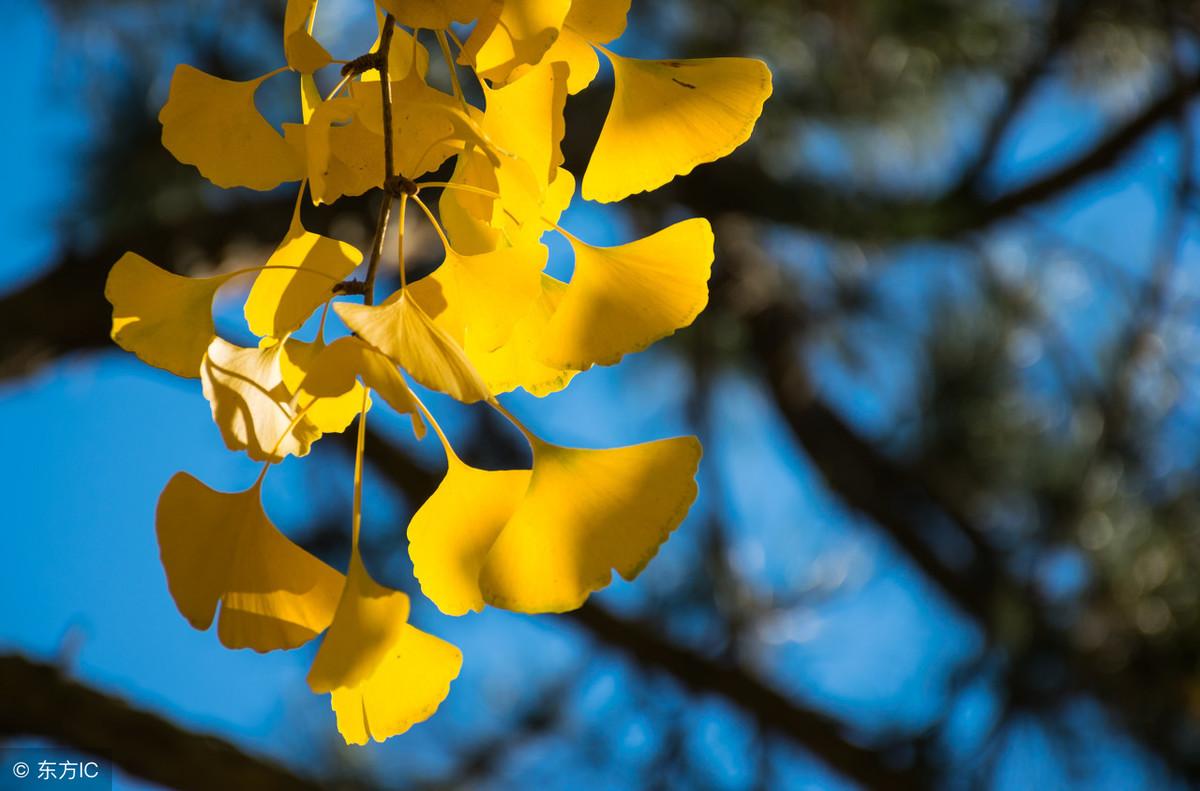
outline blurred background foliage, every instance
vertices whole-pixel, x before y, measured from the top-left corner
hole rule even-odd
[[[1200,86],[1200,8],[1179,0],[637,0],[620,52],[644,56],[758,55],[774,68],[776,89],[753,141],[734,156],[617,210],[585,207],[568,216],[582,229],[614,243],[692,213],[711,217],[719,239],[711,306],[692,329],[610,371],[581,376],[580,396],[511,399],[516,409],[563,440],[606,444],[692,430],[706,442],[701,501],[639,582],[604,593],[578,613],[536,621],[493,613],[450,626],[425,612],[422,625],[467,644],[468,671],[435,721],[378,749],[343,750],[319,702],[283,744],[265,751],[234,729],[216,729],[229,748],[198,775],[196,735],[185,729],[152,750],[144,731],[113,729],[131,711],[118,697],[91,698],[66,664],[10,664],[4,730],[112,752],[129,781],[202,786],[254,776],[254,787],[294,787],[301,775],[356,788],[1170,788],[1200,783],[1200,357],[1195,93]],[[216,191],[161,149],[156,115],[176,61],[242,79],[278,66],[281,4],[235,0],[42,0],[56,31],[55,54],[42,67],[88,118],[57,191],[54,244],[0,296],[0,369],[11,393],[64,358],[112,353],[102,284],[110,264],[128,248],[184,273],[260,260],[285,227],[293,195]],[[368,444],[378,507],[367,514],[370,562],[389,582],[412,590],[401,525],[437,481],[439,457],[376,425]],[[347,447],[329,443],[291,481],[312,486],[306,499],[281,495],[289,531],[336,564],[344,557],[349,491]],[[609,80],[568,103],[567,166],[580,174],[612,93]],[[520,462],[514,439],[488,418],[460,410],[452,422],[474,459],[493,466]],[[322,0],[321,19],[339,57],[359,54],[369,4]],[[364,245],[374,197],[306,213],[307,224]],[[50,689],[95,710],[93,729],[37,714]],[[292,120],[294,86],[279,80],[259,100],[273,120]],[[437,263],[428,227],[415,226],[417,269]],[[186,706],[166,703],[147,716],[190,722]],[[148,523],[117,527],[152,542]]]

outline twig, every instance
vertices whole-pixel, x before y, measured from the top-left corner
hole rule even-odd
[[[392,179],[395,174],[393,116],[389,69],[390,48],[395,29],[395,17],[389,13],[385,18],[380,38],[380,45],[375,67],[379,74],[382,108],[384,148],[384,172],[381,186],[385,193],[378,217],[371,255],[363,285],[364,305],[374,305],[376,275],[382,255],[385,235],[389,220],[393,196],[390,190]]]

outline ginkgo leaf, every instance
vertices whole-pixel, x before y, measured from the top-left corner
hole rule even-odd
[[[523,160],[505,156],[499,158],[498,166],[477,153],[471,152],[459,157],[451,183],[467,185],[500,194],[499,199],[462,190],[448,189],[443,192],[439,204],[442,222],[455,249],[467,254],[487,252],[503,246],[518,246],[536,243],[558,220],[569,205],[575,193],[575,178],[561,166],[548,186],[540,186],[531,167]]]
[[[322,433],[343,433],[358,415],[364,412],[363,387],[351,376],[344,389],[316,394],[306,391],[303,386],[308,377],[318,368],[329,347],[319,338],[311,343],[289,337],[283,343],[279,359],[284,385],[293,398],[295,408]],[[371,400],[369,395],[366,401],[367,411],[371,405]]]
[[[451,334],[465,348],[471,344],[490,352],[508,340],[517,321],[530,309],[541,293],[541,274],[548,260],[548,249],[539,243],[526,246],[503,248],[491,252],[467,256],[448,250],[444,261],[431,276],[440,286],[444,300],[455,307],[458,325]]]
[[[331,172],[336,168],[337,162],[333,155],[333,132],[335,123],[341,124],[352,119],[361,106],[360,100],[356,98],[342,97],[322,102],[314,111],[311,118],[304,127],[306,173],[309,180],[314,201],[318,203],[324,202],[329,190],[329,180]]]
[[[402,592],[383,587],[373,580],[366,570],[357,549],[352,554],[344,588],[331,625],[323,640],[308,674],[309,687],[317,694],[327,693],[337,689],[358,686],[369,679],[386,659],[387,655],[400,641],[406,628],[410,606],[408,596]]]
[[[135,354],[146,363],[186,378],[199,378],[201,362],[215,333],[212,306],[216,291],[233,276],[228,274],[204,278],[190,278],[171,273],[129,251],[112,268],[106,281],[105,297],[113,307],[112,339],[122,348]]]
[[[512,327],[507,339],[500,347],[490,347],[469,336],[465,340],[463,311],[452,305],[439,271],[408,286],[410,296],[433,319],[434,323],[462,345],[470,361],[493,395],[509,392],[519,387],[539,397],[564,389],[578,370],[548,366],[540,360],[540,350],[546,336],[546,328],[567,288],[566,284],[542,273],[540,277],[539,293],[534,302],[521,309],[514,308],[505,320]]]
[[[538,64],[558,37],[570,7],[572,0],[503,0],[496,14],[494,4],[491,12],[482,16],[464,46],[459,57],[459,63],[473,67],[479,77],[489,79],[495,84],[505,84],[518,66]]]
[[[483,609],[484,602],[479,586],[479,577],[489,550],[523,498],[530,479],[530,470],[485,471],[466,465],[450,451],[446,476],[436,490],[414,515],[408,527],[409,551],[422,592],[445,614],[455,616]]]
[[[502,230],[493,226],[492,221],[495,199],[488,196],[457,189],[445,189],[439,199],[439,217],[453,248],[465,254],[478,254],[497,249],[502,243]],[[496,170],[486,157],[476,151],[468,151],[457,158],[449,183],[475,187],[495,193],[498,189]]]
[[[289,455],[304,456],[322,433],[305,416],[298,419],[291,405],[291,396],[283,382],[280,360],[282,347],[277,344],[262,348],[242,348],[215,336],[210,344],[201,366],[202,390],[211,407],[213,418],[230,450],[245,450],[252,460],[277,462]]]
[[[454,23],[468,23],[484,13],[494,0],[376,0],[379,6],[394,16],[399,24],[411,28],[439,30],[448,28]]]
[[[695,437],[676,438],[616,449],[590,450],[554,446],[533,438],[533,470],[482,471],[464,464],[447,447],[448,467],[446,478],[409,524],[410,555],[423,593],[448,615],[459,615],[487,604],[526,613],[561,612],[578,608],[590,593],[609,584],[613,568],[629,581],[638,575],[685,516],[697,493],[695,477],[702,451]]]
[[[481,125],[491,140],[514,157],[528,163],[538,181],[539,187],[544,190],[555,176],[563,160],[561,145],[565,132],[563,114],[567,93],[568,64],[547,62],[534,67],[520,80],[497,89],[483,88],[486,103]]]
[[[371,131],[356,117],[347,123],[328,128],[328,156],[324,158],[322,191],[318,193],[315,185],[309,184],[314,204],[331,204],[343,196],[357,196],[381,185],[384,167],[384,136]],[[308,141],[309,129],[307,125],[285,123],[283,127],[286,140],[303,162],[308,162]]]
[[[281,134],[270,125],[257,110],[254,100],[255,91],[272,73],[244,82],[220,79],[182,63],[176,69],[171,84],[168,99],[158,116],[163,128],[162,143],[180,162],[192,165],[217,186],[228,188],[242,186],[257,190],[269,190],[284,182],[301,180],[304,174],[303,164]]]
[[[625,32],[631,0],[573,0],[565,24],[587,40],[595,44],[607,44],[617,39]]]
[[[701,164],[722,158],[748,140],[772,88],[771,73],[764,63],[755,59],[731,58],[656,61],[627,58],[606,52],[613,65],[615,86],[612,104],[582,181],[584,199],[612,203],[639,192],[656,189]]]
[[[599,58],[592,44],[578,33],[569,27],[564,27],[555,42],[542,59],[542,63],[563,63],[567,68],[568,73],[566,83],[568,93],[574,95],[586,89],[595,79],[599,70]],[[529,66],[518,66],[512,73],[509,79],[514,83],[522,81],[533,67]]]
[[[362,254],[350,244],[307,231],[304,227],[297,211],[293,216],[289,231],[257,277],[245,303],[244,311],[250,330],[258,335],[279,338],[299,328],[317,308],[331,297],[333,287],[347,277],[362,262]]]
[[[198,630],[210,628],[219,603],[218,637],[228,648],[250,648],[260,652],[298,647],[315,637],[331,623],[343,586],[343,576],[286,538],[269,520],[261,505],[261,479],[247,491],[232,493],[217,492],[182,471],[173,477],[160,496],[155,524],[169,590],[181,613]]]
[[[334,308],[338,315],[352,331],[399,365],[422,385],[447,394],[464,403],[472,403],[489,398],[486,386],[458,343],[443,330],[436,326],[424,310],[403,292],[379,307],[338,302]]]
[[[332,59],[328,52],[309,32],[309,23],[317,4],[317,0],[288,0],[285,12],[283,31],[285,55],[289,66],[294,70],[309,74],[322,68],[330,63]]]
[[[607,450],[570,449],[534,440],[533,470],[525,496],[492,545],[478,578],[484,601],[494,606],[526,613],[563,612],[578,608],[590,593],[609,584],[613,568],[627,580],[634,580],[683,519],[698,493],[694,478],[701,456],[700,443],[690,436]]]
[[[406,731],[415,724],[431,717],[448,694],[451,682],[458,676],[462,665],[462,655],[455,646],[407,624],[401,638],[373,675],[357,687],[337,689],[332,692],[332,707],[336,715],[339,730],[348,744],[365,744],[371,739],[382,741]]]
[[[693,217],[642,239],[615,247],[594,247],[571,237],[576,262],[573,277],[546,330],[540,352],[542,361],[553,367],[584,370],[593,365],[612,365],[624,355],[644,349],[654,342],[690,324],[707,304],[714,240],[708,220]]]
[[[534,304],[517,320],[506,343],[495,350],[485,350],[468,343],[466,352],[492,393],[497,395],[509,392],[519,387],[539,398],[565,388],[578,371],[567,368],[550,366],[541,361],[539,354],[550,321],[567,290],[567,285],[543,273],[541,280],[541,294]]]
[[[297,403],[302,406],[312,399],[341,403],[357,394],[361,404],[361,385],[357,383],[358,378],[375,393],[381,396],[398,413],[411,415],[415,435],[419,439],[423,438],[426,430],[415,397],[393,362],[358,338],[350,336],[338,339],[328,346],[319,348],[306,365],[303,378],[299,384]]]
[[[606,44],[620,37],[624,31],[631,0],[573,0],[560,35],[543,58],[542,63],[563,62],[569,66],[568,91],[573,95],[582,91],[595,79],[599,68],[599,60],[593,45]],[[531,67],[523,66],[514,70],[511,79],[523,78]]]

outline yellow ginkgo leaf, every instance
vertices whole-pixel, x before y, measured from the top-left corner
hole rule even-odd
[[[478,579],[484,601],[494,606],[525,613],[562,612],[580,607],[590,593],[609,584],[613,568],[626,580],[634,580],[685,516],[698,491],[694,478],[702,451],[695,437],[684,437],[607,450],[572,449],[533,440],[533,471],[525,496],[490,548]]]
[[[466,24],[485,12],[493,0],[377,0],[378,5],[396,18],[398,24],[412,28],[439,30],[449,28],[454,22]]]
[[[452,188],[444,191],[439,202],[442,222],[455,249],[466,254],[476,254],[507,246],[518,246],[536,243],[569,206],[575,191],[575,179],[569,172],[560,167],[550,185],[540,184],[529,163],[515,157],[501,156],[493,163],[477,152],[471,151],[459,157],[451,182],[499,194],[499,198]]]
[[[344,589],[331,625],[323,640],[308,674],[309,687],[316,693],[320,694],[343,688],[358,686],[370,678],[400,641],[406,628],[410,606],[408,596],[402,592],[383,587],[373,580],[363,565],[356,548],[352,553]]]
[[[701,164],[722,158],[748,140],[772,88],[771,72],[763,62],[754,59],[734,58],[656,61],[631,59],[606,52],[613,65],[615,86],[611,107],[583,179],[582,192],[585,199],[603,202],[616,202],[635,193],[656,189]]]
[[[407,624],[401,637],[372,676],[357,687],[337,689],[332,692],[332,707],[336,715],[339,730],[348,744],[365,744],[371,739],[381,741],[404,732],[414,725],[431,717],[448,694],[451,682],[459,675],[463,657],[457,647]]]
[[[558,37],[570,7],[572,0],[503,0],[497,14],[495,3],[491,12],[482,16],[465,44],[459,58],[460,64],[472,66],[480,78],[486,78],[496,84],[505,84],[518,66],[538,64]]]
[[[252,460],[277,462],[289,455],[304,456],[321,433],[306,416],[296,419],[291,396],[283,382],[280,359],[282,347],[276,344],[262,348],[242,348],[215,336],[211,343],[201,365],[202,390],[211,407],[213,418],[230,450],[245,450]]]
[[[312,372],[321,366],[320,362],[329,349],[320,338],[310,343],[289,337],[284,343],[279,359],[284,385],[293,397],[295,408],[323,434],[344,432],[358,415],[364,411],[363,387],[351,376],[344,389],[317,395],[304,390],[303,385]],[[366,402],[367,410],[372,405],[369,395]]]
[[[594,247],[571,237],[575,258],[574,275],[546,330],[540,353],[542,361],[552,367],[584,370],[593,365],[612,365],[625,354],[639,351],[692,322],[708,302],[707,284],[714,255],[714,238],[708,221],[700,217],[678,223],[643,239],[615,247]]]
[[[544,190],[557,174],[559,166],[564,162],[560,145],[565,133],[563,114],[567,93],[568,64],[546,62],[531,68],[521,80],[496,89],[483,88],[486,104],[481,126],[492,141],[512,156],[527,163],[532,169],[540,188]]]
[[[308,74],[318,70],[329,64],[332,59],[328,52],[310,33],[310,20],[317,4],[317,0],[288,0],[284,20],[284,49],[288,64],[293,70]]]
[[[384,139],[382,135],[372,132],[357,117],[346,123],[328,128],[328,155],[325,159],[321,192],[316,192],[316,185],[309,184],[314,204],[332,204],[341,197],[361,195],[371,189],[381,186],[384,163],[383,149]],[[307,162],[309,128],[305,125],[284,123],[283,127],[286,140],[294,149],[301,160]]]
[[[413,516],[408,528],[409,550],[415,573],[424,594],[445,614],[455,616],[483,609],[484,601],[479,588],[479,577],[489,550],[523,498],[530,479],[529,470],[485,471],[466,465],[448,449],[448,466],[446,476],[434,493]]]
[[[176,69],[171,84],[168,99],[158,116],[163,128],[162,143],[182,163],[193,165],[214,184],[227,188],[242,186],[257,190],[269,190],[284,182],[300,180],[304,174],[303,164],[281,134],[268,123],[255,107],[254,96],[260,84],[275,72],[249,81],[239,82],[220,79],[182,63]]]
[[[469,357],[493,394],[499,395],[521,387],[534,396],[541,397],[565,388],[578,371],[572,369],[550,366],[541,361],[539,354],[550,321],[567,290],[567,285],[543,273],[541,280],[541,294],[534,304],[517,320],[506,343],[495,350],[485,350],[468,343],[466,350]]]
[[[315,347],[316,353],[309,359],[299,386],[296,402],[302,406],[312,400],[318,399],[317,406],[325,402],[349,405],[349,399],[357,397],[361,404],[361,385],[357,383],[358,378],[375,393],[381,396],[398,413],[411,415],[415,435],[419,439],[424,437],[425,427],[415,397],[393,362],[358,338],[352,336],[340,338],[326,347]]]
[[[617,39],[624,33],[632,0],[573,0],[565,25],[594,44],[607,44]]]
[[[200,376],[201,362],[215,333],[212,315],[212,305],[216,292],[233,275],[229,274],[203,278],[190,278],[171,273],[158,267],[139,255],[128,251],[112,268],[106,281],[105,297],[113,307],[112,339],[122,348],[135,354],[146,363],[183,377],[196,378]]]
[[[439,217],[453,248],[465,254],[478,254],[497,249],[502,243],[502,230],[493,226],[492,222],[495,199],[465,190],[445,189],[439,199]],[[457,158],[450,183],[475,187],[495,193],[498,189],[496,170],[488,159],[480,152],[468,151]]]
[[[593,45],[606,44],[620,37],[624,31],[631,0],[573,0],[561,34],[543,58],[543,63],[562,62],[569,66],[568,91],[573,95],[585,89],[596,77],[599,67],[599,60]],[[515,69],[511,79],[523,78],[530,67],[525,66]]]
[[[460,324],[451,334],[465,348],[472,345],[487,351],[496,349],[507,341],[516,323],[531,307],[541,294],[541,273],[548,261],[548,248],[536,243],[528,246],[502,248],[491,252],[467,256],[448,250],[444,261],[431,276],[437,280],[444,300],[455,307],[457,320]]]
[[[336,172],[338,162],[333,153],[333,141],[334,123],[342,126],[353,118],[361,106],[360,99],[343,97],[327,100],[318,105],[304,128],[306,173],[310,183],[314,202],[321,203],[331,191],[329,183],[331,173]]]
[[[562,29],[558,38],[542,59],[542,63],[563,63],[568,71],[566,85],[568,93],[574,95],[586,89],[595,79],[599,70],[599,58],[591,43],[567,25]],[[509,82],[518,82],[524,79],[533,66],[520,66],[512,71]]]
[[[464,403],[472,403],[489,398],[487,388],[458,343],[434,323],[421,307],[402,291],[381,306],[369,306],[340,302],[333,308],[346,325],[361,338],[398,364],[422,385],[447,394]]]
[[[350,244],[307,231],[301,222],[297,205],[289,231],[257,277],[245,303],[244,311],[250,330],[258,335],[279,338],[299,328],[317,308],[330,298],[334,286],[346,278],[362,262],[362,254]]]
[[[545,233],[553,228],[570,204],[575,192],[575,178],[566,170],[559,167],[556,178],[540,193],[534,189],[531,170],[524,162],[504,157],[496,173],[502,198],[495,203],[492,223],[500,229],[506,242],[512,246],[537,242]]]
[[[269,520],[261,505],[261,479],[247,491],[229,494],[215,491],[187,473],[176,473],[158,499],[156,529],[169,589],[181,613],[197,629],[208,630],[219,605],[218,636],[228,648],[250,648],[260,652],[294,648],[309,641],[330,625],[343,585],[343,576],[286,538]]]

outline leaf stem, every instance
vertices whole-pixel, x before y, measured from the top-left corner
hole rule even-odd
[[[398,265],[401,281],[401,290],[405,289],[407,285],[406,260],[405,253],[405,235],[406,213],[407,204],[409,196],[408,194],[402,194],[400,198],[400,204],[398,222]]]
[[[446,35],[444,31],[439,30],[436,33],[437,40],[450,75],[453,92],[456,97],[465,111],[467,110],[467,105],[462,87],[459,78],[457,70],[457,65],[452,55]]]
[[[367,405],[370,389],[364,386],[363,391],[362,405],[359,417],[355,459],[354,486],[352,520],[352,556],[359,552],[359,538],[362,519],[362,488],[367,410]]]
[[[451,255],[454,251],[441,225],[435,216],[424,202],[416,194],[412,198],[422,210],[431,223],[442,244],[447,255]]]

